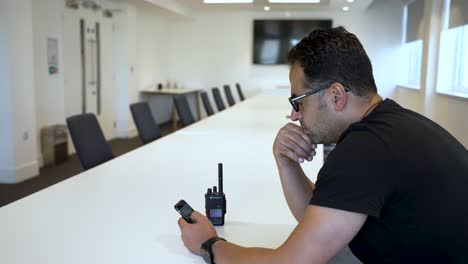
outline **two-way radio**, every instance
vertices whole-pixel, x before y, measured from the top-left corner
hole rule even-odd
[[[214,189],[208,188],[207,193],[205,195],[205,200],[206,216],[209,218],[213,225],[218,226],[224,225],[224,219],[226,212],[226,199],[225,195],[223,191],[223,167],[222,163],[218,163],[218,185],[219,189],[215,186],[212,187]]]

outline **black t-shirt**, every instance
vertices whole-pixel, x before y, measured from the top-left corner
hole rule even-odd
[[[412,111],[403,108],[393,101],[386,99],[361,121],[353,124],[342,134],[335,148],[328,157],[318,176],[313,196],[309,204],[366,214],[368,217],[363,227],[349,245],[353,253],[364,263],[468,263],[468,150],[444,129],[432,121]]]

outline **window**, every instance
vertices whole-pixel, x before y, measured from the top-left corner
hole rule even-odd
[[[407,86],[410,88],[415,88],[419,89],[421,77],[421,68],[422,52],[423,40],[417,40],[412,42],[403,44],[401,51],[401,55],[403,66],[400,75],[402,77],[401,82],[402,84]]]
[[[468,16],[460,11],[465,4],[465,10],[468,5],[462,1],[453,0],[446,2],[445,14],[446,16],[446,23],[442,32],[440,41],[439,62],[436,92],[464,97],[468,97],[468,27],[466,19],[462,16]]]
[[[410,88],[419,89],[420,86],[421,74],[422,52],[423,48],[423,36],[424,26],[423,22],[424,12],[424,0],[414,0],[404,7],[403,21],[403,36],[404,42],[400,51],[400,56],[401,65],[399,73],[399,82],[404,86]]]

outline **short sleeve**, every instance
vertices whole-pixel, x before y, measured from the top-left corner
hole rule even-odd
[[[385,144],[381,141],[372,133],[365,131],[355,131],[348,134],[345,139],[338,143],[335,149],[330,155],[318,175],[313,195],[310,201],[310,205],[315,205],[349,211],[368,215],[378,217],[382,208],[391,195],[395,185],[392,181],[392,156]]]

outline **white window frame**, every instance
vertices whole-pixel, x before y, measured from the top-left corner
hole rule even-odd
[[[437,82],[436,93],[443,94],[460,97],[468,98],[468,25],[466,25],[448,29],[448,20],[450,13],[450,1],[446,1],[445,15],[446,22],[443,27],[440,41],[439,56],[439,62],[437,76]]]

